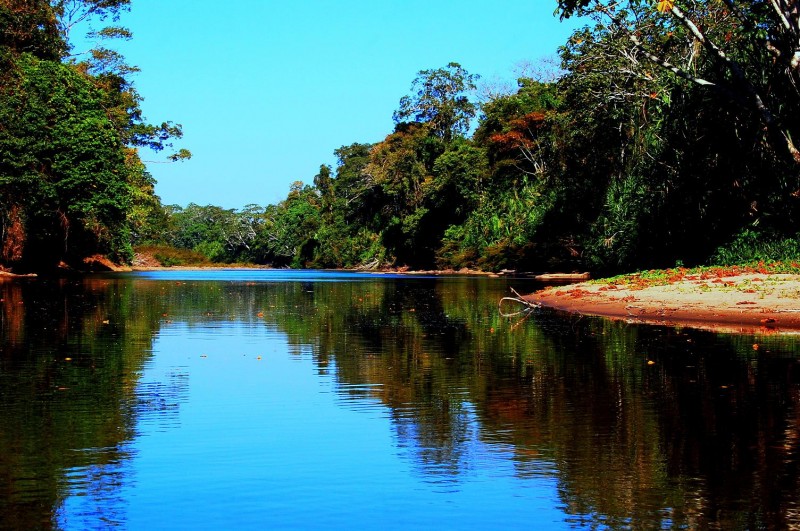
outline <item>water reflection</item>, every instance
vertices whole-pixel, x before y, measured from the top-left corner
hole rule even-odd
[[[0,282],[0,406],[0,476],[4,491],[0,501],[0,519],[5,527],[16,529],[46,527],[53,521],[69,484],[82,483],[89,499],[94,493],[114,491],[120,481],[119,465],[129,458],[124,444],[133,436],[135,375],[147,355],[145,347],[151,328],[143,335],[135,323],[124,323],[119,320],[118,308],[124,294],[112,283],[100,283],[88,288],[83,283],[64,281],[42,282],[33,281],[11,282]]]
[[[285,282],[263,282],[251,276],[215,280],[178,273],[71,280],[0,282],[0,520],[7,528],[148,525],[148,513],[212,525],[213,515],[237,513],[240,525],[278,525],[376,523],[383,519],[410,524],[521,525],[534,521],[562,527],[786,528],[799,525],[800,370],[796,340],[773,337],[725,336],[540,313],[519,326],[499,316],[497,302],[507,289],[505,281],[486,279],[351,278],[349,282],[316,282],[312,276]],[[174,498],[171,510],[158,502],[189,486],[195,500]],[[190,469],[215,478],[216,488],[181,474]],[[372,492],[383,493],[377,502],[362,503]],[[303,509],[289,499],[308,501]]]

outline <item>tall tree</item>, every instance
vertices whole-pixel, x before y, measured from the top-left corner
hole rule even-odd
[[[411,87],[411,95],[402,97],[398,108],[393,117],[396,124],[410,119],[422,123],[430,123],[434,133],[446,142],[450,142],[455,136],[464,134],[469,130],[470,120],[476,115],[477,107],[469,98],[469,93],[475,90],[478,75],[469,74],[459,63],[451,62],[446,67],[433,70],[420,70]]]
[[[321,224],[321,214],[320,197],[315,189],[296,180],[291,186],[287,198],[277,205],[270,205],[263,214],[263,222],[256,237],[256,244],[259,261],[282,266],[303,267],[310,265],[317,242],[317,232]]]
[[[2,123],[9,125],[0,130],[0,194],[3,209],[17,214],[17,219],[9,222],[25,224],[15,229],[17,234],[25,234],[19,245],[25,249],[12,255],[34,267],[52,265],[63,259],[77,259],[88,254],[103,253],[123,260],[129,257],[127,215],[131,199],[129,182],[131,169],[127,164],[123,145],[102,104],[103,96],[90,81],[66,65],[37,59],[25,54],[15,61],[15,74],[0,89]]]
[[[89,60],[79,62],[69,55],[69,32],[82,23],[117,19],[127,8],[131,0],[0,0],[0,124],[0,252],[0,265],[21,265],[32,268],[48,268],[63,260],[77,264],[85,256],[100,253],[121,261],[130,259],[132,228],[140,235],[143,220],[161,207],[153,191],[153,182],[138,156],[138,148],[165,149],[171,138],[180,137],[181,127],[168,123],[153,126],[144,121],[139,104],[141,100],[128,76],[137,69],[126,66],[121,56],[109,50],[94,52]],[[96,32],[107,38],[131,36],[124,28],[106,27]],[[183,159],[190,154],[178,152],[174,157]]]
[[[335,198],[332,175],[331,174],[331,167],[326,165],[321,165],[319,173],[314,178],[314,185],[320,195],[321,205],[323,216],[330,218],[333,210]]]

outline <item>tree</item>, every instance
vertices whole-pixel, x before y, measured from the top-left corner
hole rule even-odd
[[[144,122],[139,105],[141,99],[127,76],[136,69],[125,65],[121,55],[109,50],[95,52],[90,60],[79,62],[69,55],[69,32],[80,23],[116,18],[127,8],[130,0],[0,0],[0,141],[0,264],[42,269],[54,266],[63,260],[78,265],[85,256],[100,253],[122,262],[131,258],[131,237],[142,237],[144,223],[160,210],[160,202],[153,192],[153,183],[136,150],[143,146],[158,151],[169,145],[169,139],[182,136],[180,127],[168,123],[153,125]],[[107,27],[95,33],[104,37],[129,37],[131,33],[123,28]],[[177,159],[190,155],[178,152]]]
[[[120,16],[123,12],[129,11],[131,0],[50,0],[51,7],[59,21],[59,29],[65,40],[69,41],[71,31],[75,27],[93,20],[105,21],[109,19],[115,22],[119,20]],[[122,36],[128,34],[120,27],[107,27],[91,33],[96,36]]]
[[[64,37],[60,32],[58,21],[47,0],[0,0],[0,48],[5,54],[11,53],[15,54],[30,53],[42,59],[59,60],[67,50],[67,43]]]
[[[335,198],[333,184],[333,180],[331,174],[331,167],[327,165],[321,165],[319,173],[314,178],[314,185],[320,196],[322,210],[323,214],[326,218],[330,218],[333,210]]]
[[[291,186],[287,198],[277,205],[271,205],[266,208],[256,239],[257,253],[261,262],[270,263],[281,266],[306,267],[311,264],[317,242],[317,232],[321,224],[321,210],[320,199],[315,189],[296,180]]]
[[[623,34],[631,45],[631,58],[642,57],[679,78],[702,87],[752,113],[767,129],[773,142],[783,145],[796,164],[800,164],[800,154],[793,140],[800,132],[795,119],[800,101],[796,88],[800,79],[800,20],[797,1],[791,0],[730,0],[697,2],[629,0],[622,2],[602,0],[559,0],[559,9],[563,17],[582,15],[591,17],[603,24],[611,31]],[[649,33],[650,38],[643,38],[643,33]]]
[[[430,124],[435,135],[447,142],[451,141],[455,136],[464,134],[469,130],[470,120],[476,115],[477,107],[466,94],[476,89],[475,83],[480,76],[469,74],[459,63],[451,62],[446,67],[433,70],[420,70],[411,87],[412,95],[401,97],[399,108],[394,114],[393,119],[398,124],[410,118],[417,122]]]
[[[581,237],[585,255],[594,266],[612,269],[672,265],[677,259],[689,263],[704,263],[720,243],[732,240],[737,232],[757,227],[769,233],[795,234],[798,217],[800,178],[792,139],[800,132],[795,117],[800,110],[800,101],[795,86],[797,76],[790,64],[776,59],[771,47],[782,49],[780,55],[793,54],[792,45],[778,42],[783,31],[774,29],[780,18],[774,2],[664,2],[628,1],[616,3],[590,0],[560,3],[563,15],[579,14],[591,17],[599,24],[577,31],[561,50],[565,75],[559,82],[566,118],[563,143],[558,148],[562,174],[580,186],[570,186],[570,190],[584,189],[586,201],[571,201],[590,230]]]
[[[100,253],[124,260],[130,256],[126,218],[131,199],[129,183],[131,169],[126,162],[123,144],[107,117],[100,92],[85,78],[66,65],[37,59],[26,54],[15,61],[16,73],[0,90],[2,123],[9,125],[0,131],[0,195],[4,207],[20,212],[24,221],[26,260],[29,264],[52,265],[61,259],[76,259],[89,254]]]
[[[490,161],[497,166],[513,166],[513,175],[527,174],[544,175],[547,148],[552,144],[552,139],[547,137],[549,127],[546,123],[549,118],[554,115],[559,102],[555,83],[542,83],[521,77],[518,81],[518,89],[515,94],[500,96],[492,99],[482,106],[483,115],[474,136],[476,142],[487,147]]]
[[[427,211],[424,203],[426,182],[430,180],[435,160],[444,150],[443,141],[432,133],[431,123],[415,123],[399,124],[394,132],[372,148],[368,162],[363,171],[371,187],[370,194],[376,215],[372,220],[372,229],[382,234],[383,243],[400,263],[417,267],[430,265],[432,254],[420,237],[427,237],[421,222]]]
[[[356,223],[363,226],[370,224],[376,213],[375,206],[377,202],[374,196],[376,189],[371,176],[364,171],[370,159],[370,154],[373,144],[354,143],[348,146],[343,146],[335,150],[334,154],[337,158],[336,176],[333,183],[334,195],[339,203],[337,208],[341,210],[346,223]]]
[[[374,268],[386,263],[386,250],[381,241],[381,235],[373,229],[377,224],[382,201],[380,188],[376,186],[372,177],[364,171],[370,160],[371,144],[354,143],[348,146],[343,146],[333,152],[337,158],[335,176],[331,176],[329,167],[323,166],[315,179],[315,186],[322,201],[322,222],[316,235],[313,262],[315,267],[355,267]]]
[[[553,255],[562,252],[550,242],[560,243],[561,236],[573,228],[561,222],[546,223],[557,209],[555,205],[566,187],[560,181],[560,164],[556,157],[559,145],[556,135],[560,104],[556,85],[521,78],[515,93],[493,97],[482,106],[482,115],[471,144],[456,153],[449,152],[436,161],[437,171],[447,169],[447,173],[455,172],[462,196],[457,201],[463,207],[451,215],[452,225],[447,228],[437,255],[439,264],[454,267],[476,267],[493,270],[520,267],[541,269]],[[571,218],[577,217],[577,211],[570,209]],[[470,182],[472,189],[463,187]]]
[[[230,262],[254,259],[257,234],[263,222],[264,209],[255,205],[248,205],[243,210],[227,209],[211,205],[202,206],[191,203],[185,208],[175,205],[167,208],[168,230],[164,239],[174,246],[195,251],[204,255],[214,262]]]

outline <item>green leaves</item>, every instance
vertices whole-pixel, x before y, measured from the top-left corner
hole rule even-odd
[[[155,220],[161,205],[153,192],[153,183],[132,146],[147,147],[158,151],[170,146],[171,139],[181,137],[181,126],[166,122],[156,126],[143,122],[139,105],[141,99],[126,77],[138,69],[128,65],[117,51],[103,47],[93,49],[86,63],[64,62],[70,30],[84,22],[114,20],[129,7],[130,0],[13,0],[0,3],[0,188],[0,235],[6,239],[6,225],[13,211],[18,242],[13,246],[26,252],[5,253],[0,259],[38,269],[50,267],[63,260],[78,262],[85,256],[100,253],[122,262],[130,259],[131,226],[141,236],[145,220]],[[131,38],[130,30],[111,25],[89,35],[94,39]],[[184,160],[192,155],[183,148],[171,156],[171,160]],[[0,249],[9,242],[0,240]]]
[[[399,108],[394,114],[393,119],[398,124],[410,118],[418,123],[430,123],[435,134],[448,143],[456,136],[465,134],[469,128],[470,121],[476,114],[477,106],[469,100],[468,94],[476,88],[475,83],[480,76],[470,74],[457,63],[451,62],[446,67],[433,70],[421,70],[412,84],[411,91],[413,95],[401,97]]]
[[[57,20],[46,0],[32,0],[23,4],[19,2],[5,2],[0,5],[0,49],[16,55],[23,53],[29,53],[43,59],[57,60],[66,52],[67,44],[59,30]]]
[[[96,31],[90,31],[88,35],[89,38],[108,39],[116,39],[131,40],[133,36],[132,32],[127,28],[119,26],[109,26]]]
[[[127,243],[123,235],[127,233],[126,216],[131,200],[131,191],[128,181],[129,170],[121,141],[101,104],[102,97],[90,81],[67,65],[37,59],[29,55],[22,55],[16,62],[18,77],[0,89],[2,123],[13,123],[13,128],[0,128],[0,194],[4,208],[23,208],[27,222],[26,232],[31,240],[51,249],[45,252],[53,260],[99,253],[122,257],[127,254]],[[52,254],[53,249],[60,249],[65,255]]]

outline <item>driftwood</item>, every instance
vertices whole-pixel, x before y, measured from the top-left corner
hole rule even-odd
[[[529,313],[536,309],[540,308],[540,304],[535,302],[529,301],[525,299],[517,292],[513,288],[509,288],[514,295],[514,297],[503,297],[498,304],[498,308],[499,312],[502,317],[513,317]],[[521,306],[521,309],[510,313],[505,313],[503,310],[503,302],[510,302]]]
[[[368,263],[359,265],[355,270],[364,271],[373,271],[379,268],[381,264],[379,259],[375,259]]]
[[[551,273],[536,275],[533,278],[540,281],[547,282],[577,282],[590,280],[591,274],[587,272],[582,273]]]

